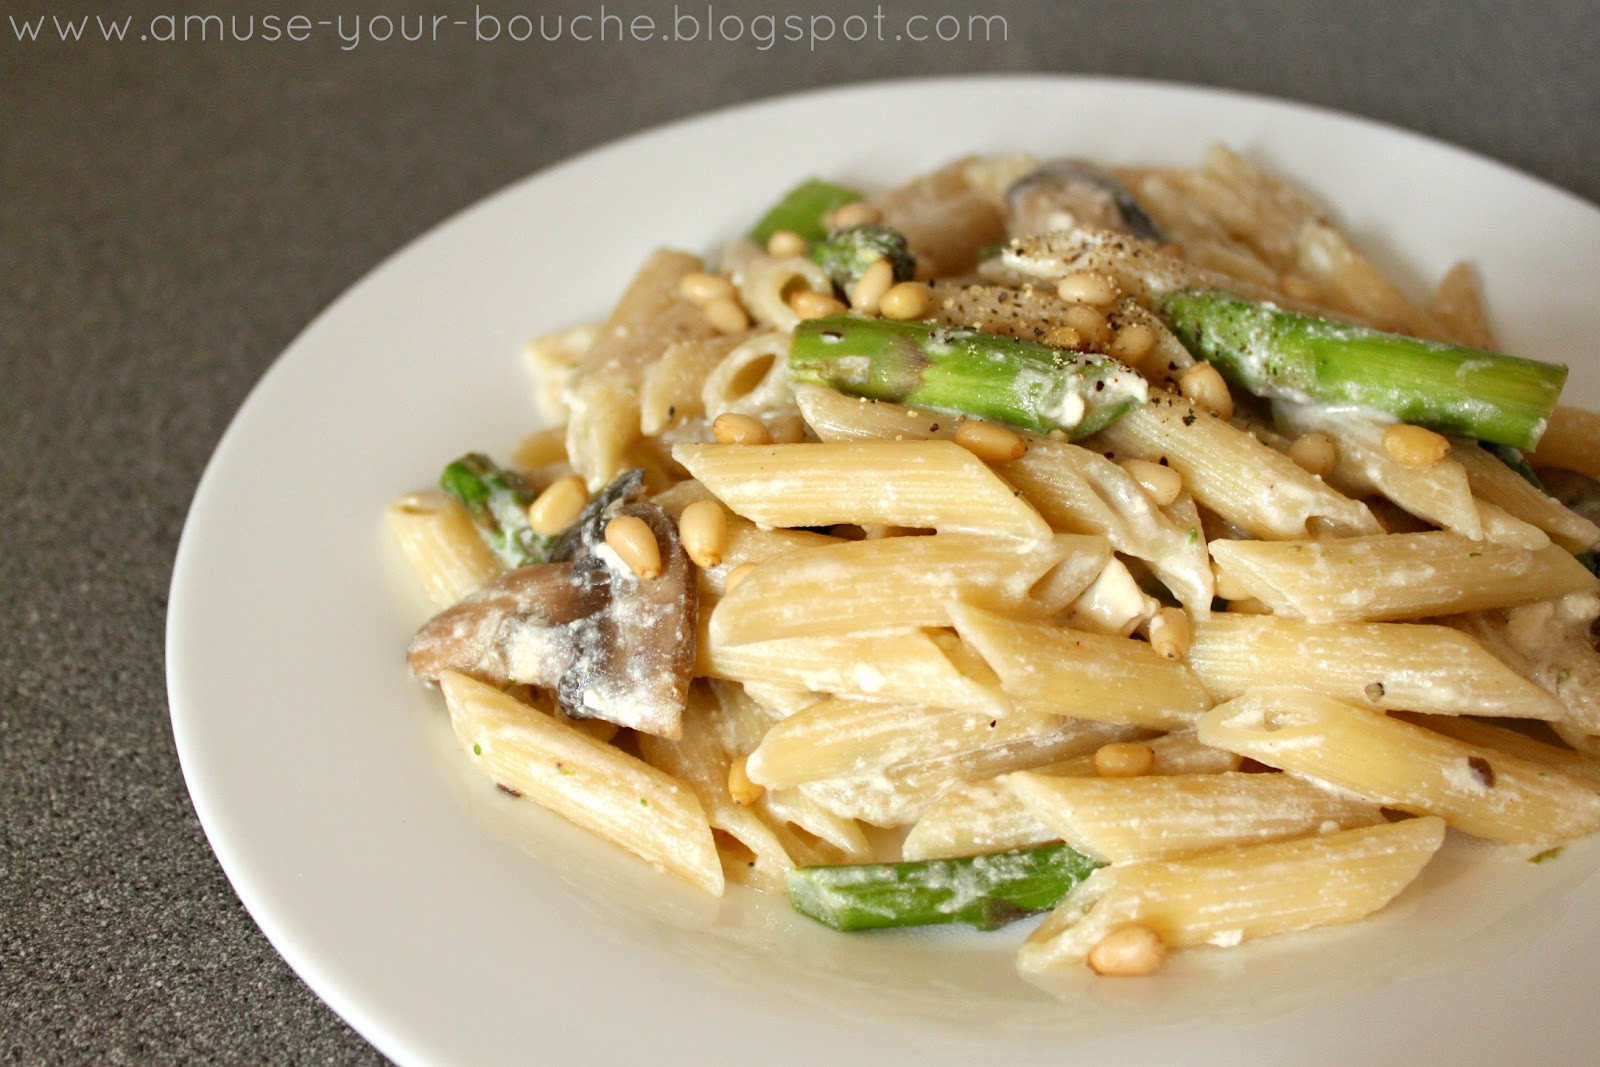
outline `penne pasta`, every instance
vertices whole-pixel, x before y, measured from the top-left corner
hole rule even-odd
[[[616,748],[538,712],[486,684],[453,672],[445,672],[439,680],[461,748],[494,780],[711,894],[721,895],[725,878],[704,810],[692,791],[671,776]]]
[[[1199,724],[1200,739],[1274,767],[1331,784],[1381,804],[1415,814],[1439,815],[1454,827],[1480,837],[1515,843],[1542,843],[1585,835],[1600,829],[1600,797],[1587,783],[1511,755],[1457,741],[1393,718],[1303,689],[1256,689],[1209,712]]]
[[[446,608],[481,588],[504,569],[485,543],[462,505],[453,498],[437,489],[403,495],[391,503],[385,513],[386,524],[407,562],[436,607]]]
[[[1322,836],[1227,849],[1178,860],[1152,861],[1102,868],[1073,891],[1029,937],[1018,954],[1018,967],[1025,972],[1039,973],[1082,961],[1108,934],[1134,923],[1151,930],[1168,947],[1207,945],[1229,946],[1255,938],[1356,921],[1385,906],[1414,880],[1444,840],[1444,823],[1436,818],[1421,818],[1399,823],[1370,826]]]

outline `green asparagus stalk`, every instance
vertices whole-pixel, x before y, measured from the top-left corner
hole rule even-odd
[[[825,270],[836,285],[847,292],[877,259],[886,259],[890,264],[895,282],[907,281],[914,277],[917,263],[910,252],[905,236],[891,227],[862,225],[831,231],[824,240],[811,246],[811,258]]]
[[[1061,844],[1020,851],[954,859],[863,865],[798,867],[789,873],[787,883],[791,906],[808,917],[842,931],[911,926],[964,923],[982,930],[993,930],[1028,915],[1050,909],[1102,863]]]
[[[441,474],[439,486],[463,503],[489,548],[508,568],[514,568],[547,561],[551,539],[537,534],[530,526],[526,510],[534,495],[517,472],[500,467],[484,454],[470,453],[450,463]]]
[[[813,178],[803,182],[789,191],[763,215],[747,234],[749,240],[764,246],[773,233],[784,230],[796,233],[811,243],[822,241],[826,235],[823,216],[843,205],[863,199],[863,194],[855,189]]]
[[[1182,291],[1167,296],[1160,307],[1175,333],[1198,358],[1209,360],[1230,382],[1255,394],[1371,409],[1411,423],[1521,449],[1532,449],[1541,437],[1565,381],[1567,368],[1478,349],[1416,339],[1286,311],[1214,291]]]
[[[834,316],[801,321],[792,336],[788,360],[792,380],[825,386],[850,395],[957,412],[1038,431],[1062,430],[1075,439],[1102,429],[1148,398],[1147,384],[1137,373],[1108,356],[1075,353],[969,329],[850,316]]]

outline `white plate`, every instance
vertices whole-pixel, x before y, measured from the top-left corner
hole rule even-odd
[[[443,461],[471,448],[504,454],[532,420],[517,352],[530,334],[602,314],[648,249],[662,243],[703,250],[742,228],[775,194],[808,173],[882,185],[969,151],[1023,149],[1131,162],[1189,163],[1219,138],[1309,181],[1384,261],[1420,284],[1464,256],[1480,265],[1507,348],[1577,366],[1569,397],[1600,399],[1591,352],[1600,324],[1592,287],[1600,252],[1600,211],[1510,169],[1409,133],[1301,106],[1207,90],[1112,80],[981,78],[879,84],[782,98],[670,126],[585,155],[509,188],[430,232],[363,279],[305,331],[257,386],[222,441],[196,494],[176,563],[169,608],[168,670],[174,734],[196,808],[227,875],[266,935],[312,988],[386,1054],[402,1062],[797,1062],[970,1059],[1032,1064],[1092,1053],[1104,1062],[1285,1056],[1301,1061],[1572,1058],[1590,1051],[1600,967],[1600,893],[1596,849],[1585,844],[1542,866],[1459,842],[1386,915],[1356,928],[1183,956],[1153,981],[1096,983],[1075,974],[1052,996],[1017,979],[1009,955],[1022,934],[839,936],[736,892],[721,907],[481,781],[456,754],[437,698],[409,682],[401,651],[426,609],[385,541],[379,513],[394,494],[430,482]]]

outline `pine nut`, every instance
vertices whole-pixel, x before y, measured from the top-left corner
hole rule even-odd
[[[1186,655],[1191,642],[1192,631],[1189,616],[1181,609],[1171,606],[1162,608],[1151,620],[1147,631],[1151,648],[1165,658],[1172,660],[1182,659]]]
[[[678,286],[679,295],[692,302],[699,304],[705,304],[715,299],[733,297],[734,289],[730,280],[722,276],[701,271],[686,273],[680,280]]]
[[[737,585],[741,583],[756,567],[756,563],[746,562],[731,568],[724,577],[723,586],[724,595],[731,594]]]
[[[1097,350],[1103,349],[1110,342],[1111,334],[1109,323],[1104,313],[1096,308],[1083,304],[1075,304],[1067,309],[1063,317],[1065,324],[1078,332],[1089,346]]]
[[[968,419],[961,422],[954,436],[954,441],[971,452],[986,463],[1006,463],[1020,458],[1027,450],[1026,443],[1015,433],[1002,425],[976,420]]]
[[[1114,930],[1099,941],[1088,953],[1087,964],[1097,975],[1116,977],[1137,977],[1150,975],[1160,968],[1166,953],[1166,946],[1160,935],[1146,925],[1131,922]]]
[[[785,258],[805,255],[809,249],[808,241],[799,234],[788,230],[778,230],[771,235],[766,244],[766,249],[769,255],[779,258]]]
[[[742,755],[732,761],[729,768],[727,785],[729,794],[734,803],[741,806],[749,806],[760,800],[765,791],[764,787],[751,781],[747,772],[748,756]]]
[[[810,319],[842,314],[847,310],[846,305],[835,297],[809,289],[800,289],[790,296],[788,302],[790,308],[802,319]]]
[[[1288,457],[1299,466],[1310,474],[1320,477],[1325,476],[1335,468],[1338,459],[1337,446],[1333,438],[1325,433],[1312,432],[1301,436],[1294,441],[1287,450]]]
[[[710,324],[719,332],[725,334],[739,333],[749,328],[750,321],[743,307],[731,297],[717,297],[703,304],[703,311]]]
[[[1231,394],[1225,381],[1215,367],[1207,362],[1201,362],[1187,369],[1179,376],[1177,384],[1182,395],[1225,420],[1232,417],[1234,410]]]
[[[772,442],[776,444],[787,444],[800,443],[805,440],[808,427],[804,419],[799,415],[783,415],[772,418],[768,427],[768,432]]]
[[[1451,447],[1447,438],[1435,432],[1422,427],[1405,424],[1398,424],[1388,428],[1383,435],[1382,443],[1384,451],[1391,459],[1407,467],[1420,468],[1430,467],[1446,457]]]
[[[546,488],[527,506],[529,524],[535,533],[547,537],[559,535],[578,518],[588,501],[588,493],[584,480],[576,475],[570,475],[559,479]]]
[[[894,284],[893,268],[888,260],[880,257],[869,266],[851,289],[850,294],[851,309],[867,314],[877,314],[882,298]]]
[[[607,544],[630,570],[641,579],[650,580],[660,576],[663,569],[660,547],[651,528],[644,520],[636,516],[622,515],[609,520],[604,531],[604,538]]]
[[[1132,366],[1140,364],[1154,349],[1156,341],[1156,334],[1153,328],[1143,323],[1133,323],[1122,326],[1115,331],[1109,346],[1109,353],[1118,359]]]
[[[829,229],[840,229],[857,226],[876,225],[882,222],[883,216],[880,210],[860,201],[844,204],[834,211],[827,220]]]
[[[1048,329],[1041,338],[1042,342],[1050,347],[1073,349],[1078,348],[1083,342],[1082,337],[1077,330],[1070,326],[1058,325]]]
[[[1154,760],[1154,752],[1150,746],[1142,742],[1118,742],[1100,746],[1094,754],[1093,761],[1096,772],[1100,777],[1117,778],[1139,777],[1149,772]]]
[[[1172,504],[1183,490],[1182,477],[1168,466],[1140,459],[1129,459],[1120,462],[1120,466],[1134,479],[1157,506],[1166,507]]]
[[[1090,271],[1078,271],[1065,275],[1058,284],[1057,293],[1063,300],[1102,307],[1112,304],[1119,294],[1115,282],[1105,275]]]
[[[693,562],[701,568],[710,568],[720,565],[726,547],[727,535],[726,513],[720,503],[714,500],[699,500],[687,506],[681,514],[679,521],[679,535],[685,550]]]
[[[726,412],[715,418],[712,424],[712,434],[718,442],[724,444],[751,445],[765,445],[771,443],[771,438],[765,426],[757,419],[748,415],[730,412]]]
[[[880,311],[884,318],[902,321],[920,319],[926,315],[932,303],[932,292],[925,283],[913,281],[896,283],[885,293],[880,301]]]

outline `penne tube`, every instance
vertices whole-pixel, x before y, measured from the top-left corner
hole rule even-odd
[[[391,503],[385,513],[386,524],[410,567],[437,608],[447,608],[481,588],[504,570],[487,546],[464,507],[452,497],[438,489],[403,495]]]
[[[1412,814],[1438,815],[1454,827],[1480,837],[1512,843],[1542,843],[1578,837],[1600,829],[1600,797],[1588,783],[1514,756],[1471,745],[1330,697],[1300,689],[1257,689],[1212,710],[1199,723],[1201,740],[1289,772],[1318,780]]]
[[[1517,730],[1458,716],[1400,713],[1398,718],[1471,745],[1504,753],[1589,781],[1600,787],[1600,759],[1556,744],[1541,741]]]
[[[1359,920],[1384,907],[1415,879],[1443,841],[1445,824],[1437,818],[1422,818],[1300,839],[1226,849],[1182,859],[1104,867],[1071,892],[1022,945],[1017,962],[1023,972],[1040,973],[1085,960],[1096,944],[1117,929],[1135,922],[1150,929],[1170,948],[1206,945],[1230,946],[1249,939]]]
[[[856,776],[901,764],[1047,734],[1060,729],[1061,719],[1051,715],[1014,713],[998,717],[983,710],[913,707],[833,697],[804,709],[773,725],[750,755],[747,770],[750,780],[771,788],[783,788],[823,779]]]
[[[1035,818],[999,777],[952,786],[929,805],[907,835],[901,849],[906,860],[956,857],[1022,849],[1060,839],[1055,832]],[[1149,775],[1188,775],[1217,774],[1238,770],[1242,760],[1235,754],[1201,744],[1193,731],[1180,731],[1147,741],[1153,753]],[[1055,776],[1095,776],[1094,753],[1086,753],[1069,759],[1032,768],[1031,773]],[[1138,735],[1131,731],[1107,741],[1130,740]]]
[[[1043,618],[1060,612],[1095,579],[1110,557],[1109,545],[1099,537],[1065,535],[1023,544],[972,534],[939,534],[838,543],[787,553],[779,566],[757,568],[719,603],[709,622],[712,642],[727,645],[792,637],[836,635],[913,627],[950,626],[948,603],[959,598],[1006,614]]]
[[[678,342],[665,349],[660,357],[644,369],[640,390],[640,428],[643,435],[652,436],[689,421],[706,415],[702,394],[706,378],[744,338],[740,335],[720,335]]]
[[[1600,414],[1568,405],[1558,405],[1553,413],[1537,447],[1529,458],[1536,468],[1553,467],[1575,471],[1600,481]]]
[[[1312,623],[1283,617],[1228,613],[1195,624],[1186,662],[1215,700],[1229,700],[1259,686],[1288,685],[1315,690],[1346,701],[1387,709],[1405,709],[1452,715],[1466,714],[1555,720],[1565,713],[1560,701],[1507,666],[1471,637],[1449,626],[1395,623]]]
[[[1134,458],[1165,464],[1178,472],[1196,501],[1254,537],[1278,540],[1299,539],[1324,531],[1370,535],[1381,531],[1367,506],[1340,494],[1277,451],[1229,423],[1195,407],[1189,400],[1170,394],[1157,394],[1147,403],[1097,434],[1093,442],[1119,460]]]
[[[703,676],[895,703],[957,708],[980,708],[996,715],[1010,711],[1010,701],[990,679],[969,674],[932,639],[919,630],[875,634],[792,638],[735,645],[717,645],[708,641],[699,641],[697,673]]]
[[[448,670],[439,679],[457,738],[466,754],[492,779],[715,896],[723,893],[724,875],[704,810],[691,789],[641,760],[528,707],[492,687]]]
[[[950,609],[958,634],[999,676],[1000,686],[1019,709],[1157,729],[1177,729],[1192,722],[1212,703],[1202,686],[1186,666],[1159,656],[1146,642],[1074,631],[1055,626],[1013,620],[967,604],[955,604]]]
[[[774,445],[763,446],[679,444],[672,455],[732,511],[764,527],[797,527],[870,523],[962,533],[984,533],[1027,540],[1042,540],[1051,534],[1043,519],[975,455],[951,441],[904,441]]]
[[[1295,838],[1385,822],[1378,805],[1331,791],[1287,774],[1232,773],[1121,778],[1056,777],[1018,771],[1001,779],[1036,820],[1078,851],[1112,863],[1174,858],[1228,847]]]
[[[1600,589],[1600,582],[1566,550],[1551,546],[1535,552],[1490,542],[1474,542],[1447,532],[1382,535],[1320,542],[1212,541],[1209,550],[1223,575],[1278,613],[1319,623],[1415,618],[1509,606]]]
[[[1474,494],[1482,500],[1543,531],[1557,544],[1571,552],[1581,552],[1593,548],[1600,539],[1600,529],[1533,485],[1499,459],[1472,441],[1456,440],[1452,446],[1452,456],[1464,467]]]

